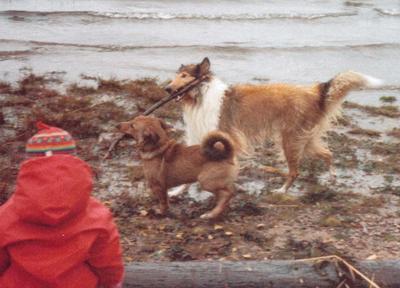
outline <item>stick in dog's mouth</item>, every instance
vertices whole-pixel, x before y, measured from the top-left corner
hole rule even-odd
[[[184,97],[185,93],[189,91],[202,82],[207,79],[208,75],[204,75],[203,77],[197,78],[190,82],[185,86],[171,94],[163,98],[156,103],[154,104],[150,107],[144,112],[141,114],[146,116],[149,115],[160,107],[174,99],[178,102]]]

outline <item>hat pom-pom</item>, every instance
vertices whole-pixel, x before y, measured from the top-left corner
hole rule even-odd
[[[38,130],[49,129],[50,127],[50,126],[46,124],[41,121],[37,121],[36,124],[36,126]]]

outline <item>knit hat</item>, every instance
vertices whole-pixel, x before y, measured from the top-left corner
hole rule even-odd
[[[74,154],[76,151],[76,147],[75,142],[70,134],[66,131],[59,128],[47,125],[40,121],[37,121],[36,125],[39,131],[27,141],[25,152],[28,157],[39,156],[47,156],[55,154]]]

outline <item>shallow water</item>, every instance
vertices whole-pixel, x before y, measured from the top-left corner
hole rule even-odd
[[[387,86],[400,87],[400,59],[400,1],[323,1],[311,0],[299,2],[289,1],[118,1],[69,1],[1,0],[0,5],[0,78],[12,81],[19,77],[21,67],[31,67],[35,72],[66,71],[67,80],[77,80],[81,73],[106,77],[112,76],[134,78],[147,76],[158,77],[162,80],[172,77],[174,72],[181,63],[199,62],[204,56],[209,56],[215,73],[230,83],[250,81],[288,81],[298,83],[308,83],[327,80],[340,71],[352,69],[385,79]]]

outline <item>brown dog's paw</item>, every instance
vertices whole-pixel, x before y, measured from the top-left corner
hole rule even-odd
[[[152,217],[160,219],[160,218],[164,218],[168,217],[169,218],[176,218],[176,215],[174,214],[169,210],[162,211],[161,209],[157,208],[152,208],[149,213]]]

